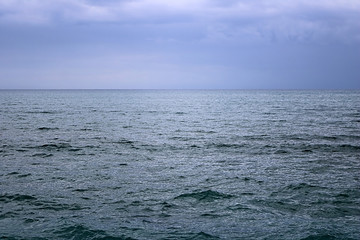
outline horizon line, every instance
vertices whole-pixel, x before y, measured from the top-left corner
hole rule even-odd
[[[360,90],[360,88],[0,88],[0,91],[37,91],[42,91],[40,90],[49,91],[63,91],[67,90],[71,91],[71,90],[75,91],[80,90],[78,91],[95,90],[105,90],[103,91],[112,90],[165,90],[169,91],[169,90],[173,91],[177,90],[182,91],[197,91],[195,90],[210,91],[228,90],[243,91],[298,91],[305,91],[322,90],[326,91],[326,90],[330,91],[345,90],[343,91],[350,90]]]

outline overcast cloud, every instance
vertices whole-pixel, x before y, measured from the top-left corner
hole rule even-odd
[[[105,0],[101,1],[89,0],[0,0],[0,88],[360,88],[360,1],[350,0],[321,0],[315,1],[297,0],[291,1],[269,0],[200,0],[196,1],[184,0],[175,1],[159,0]]]

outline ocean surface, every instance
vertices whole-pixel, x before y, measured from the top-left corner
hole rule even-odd
[[[360,91],[310,91],[162,90],[0,90],[0,239],[307,239],[360,239]]]

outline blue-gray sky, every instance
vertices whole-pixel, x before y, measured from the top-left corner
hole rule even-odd
[[[159,88],[212,89],[216,88],[257,89],[360,89],[360,0],[294,0],[290,1],[274,0],[100,0],[0,0],[0,88],[58,88],[62,89],[73,88]]]

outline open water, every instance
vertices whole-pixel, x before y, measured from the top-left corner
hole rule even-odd
[[[106,90],[73,90],[13,91],[1,90],[0,98],[0,239],[308,239],[360,239],[360,91],[236,91]]]

